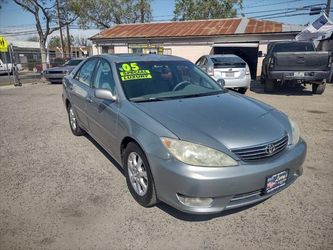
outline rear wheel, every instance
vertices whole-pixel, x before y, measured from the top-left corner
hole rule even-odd
[[[73,108],[69,102],[67,109],[69,121],[70,126],[72,133],[76,136],[80,136],[84,134],[85,134],[85,131],[83,129],[82,130],[78,124],[77,117]]]
[[[267,93],[272,92],[274,88],[274,84],[273,80],[267,79],[266,79],[264,83],[264,91]]]
[[[237,91],[242,94],[245,94],[247,90],[247,88],[239,88]]]
[[[326,83],[318,84],[313,83],[312,86],[312,93],[315,94],[319,94],[319,95],[323,93],[325,89],[326,85]]]
[[[157,202],[156,193],[153,178],[151,173],[149,164],[145,155],[141,148],[134,142],[130,142],[127,146],[124,153],[124,168],[126,177],[127,185],[133,198],[141,205],[145,207],[149,207],[155,205]]]

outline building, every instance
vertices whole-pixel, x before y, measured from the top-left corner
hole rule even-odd
[[[255,78],[261,74],[262,55],[266,52],[268,42],[279,40],[287,40],[294,39],[296,35],[304,28],[303,26],[286,24],[269,21],[244,18],[230,18],[228,19],[200,20],[154,23],[126,24],[116,25],[97,34],[90,38],[94,44],[93,49],[93,54],[110,53],[151,53],[173,55],[184,57],[194,62],[201,56],[207,54],[236,54],[243,58],[249,64],[252,78]]]

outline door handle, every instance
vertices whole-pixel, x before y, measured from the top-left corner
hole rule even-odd
[[[92,103],[93,101],[93,100],[89,95],[86,99],[86,100],[88,103]]]

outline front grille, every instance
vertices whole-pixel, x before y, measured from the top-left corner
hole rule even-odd
[[[243,161],[247,161],[258,160],[270,157],[279,153],[284,150],[287,146],[288,142],[288,136],[286,135],[281,138],[271,142],[251,147],[241,148],[232,149],[232,153],[233,152],[240,157]]]

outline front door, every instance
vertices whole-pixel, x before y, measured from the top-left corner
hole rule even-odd
[[[95,138],[105,147],[111,152],[115,153],[117,149],[115,141],[117,132],[118,106],[118,102],[109,100],[104,100],[96,98],[94,94],[95,89],[107,89],[111,91],[116,96],[115,83],[110,64],[104,59],[100,59],[91,85],[90,100],[91,100],[88,104],[87,110],[89,118],[89,124],[90,130]]]

